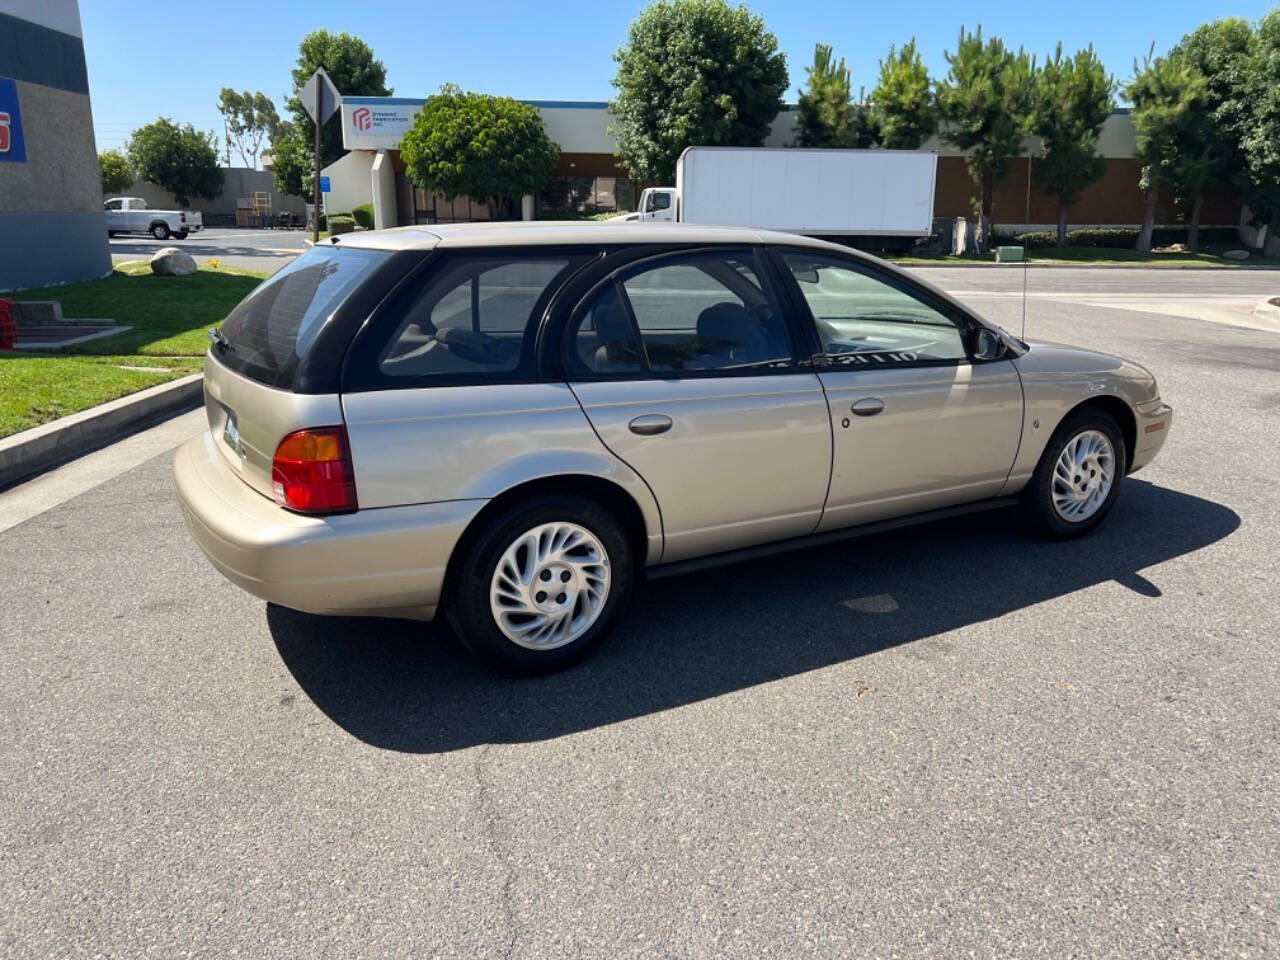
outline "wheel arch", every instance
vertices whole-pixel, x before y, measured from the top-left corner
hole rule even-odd
[[[1108,414],[1119,426],[1125,445],[1126,462],[1124,472],[1128,473],[1132,464],[1137,440],[1137,418],[1132,408],[1127,401],[1117,395],[1102,395],[1086,399],[1067,410],[1060,423],[1070,416],[1084,409],[1098,409]]]
[[[451,552],[446,568],[442,596],[447,596],[453,585],[458,569],[471,546],[495,516],[526,499],[541,494],[577,495],[601,504],[615,516],[622,525],[634,554],[637,567],[645,567],[650,551],[651,536],[661,536],[661,530],[650,531],[641,506],[627,490],[613,481],[588,474],[574,473],[540,477],[516,484],[489,500],[467,525]]]

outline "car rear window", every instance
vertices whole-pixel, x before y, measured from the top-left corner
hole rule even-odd
[[[391,255],[387,252],[325,245],[312,248],[262,283],[231,312],[220,328],[227,345],[219,354],[220,361],[232,370],[264,384],[290,390],[298,365],[328,317]]]

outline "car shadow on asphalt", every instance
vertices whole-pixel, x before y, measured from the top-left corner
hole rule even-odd
[[[604,645],[579,666],[545,677],[513,678],[495,674],[460,651],[442,625],[368,618],[328,618],[267,606],[267,623],[283,661],[307,695],[335,723],[370,745],[406,752],[444,752],[479,744],[526,742],[552,738],[672,708],[922,640],[1000,616],[1104,582],[1115,581],[1158,604],[1161,592],[1141,571],[1219,541],[1238,529],[1240,517],[1223,505],[1131,478],[1111,517],[1096,533],[1062,544],[1023,534],[1015,511],[1001,511],[926,525],[637,585],[627,615]]]

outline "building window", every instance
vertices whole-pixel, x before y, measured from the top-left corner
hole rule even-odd
[[[611,176],[591,177],[560,177],[552,179],[539,196],[539,213],[568,213],[627,212],[635,210],[638,192],[634,181],[627,178]]]

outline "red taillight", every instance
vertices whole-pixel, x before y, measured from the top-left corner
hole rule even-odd
[[[186,216],[185,212],[180,212],[180,222],[181,222],[185,223],[187,219]]]
[[[308,513],[329,513],[354,511],[358,508],[353,467],[345,427],[324,427],[297,431],[285,437],[278,446],[273,459],[272,484],[275,501],[288,509]]]

